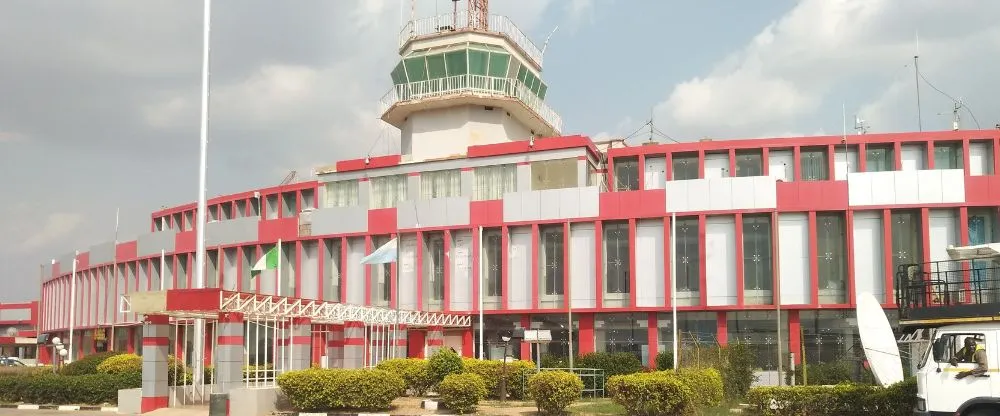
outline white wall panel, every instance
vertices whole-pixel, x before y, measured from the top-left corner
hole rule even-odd
[[[572,306],[576,308],[591,308],[596,306],[596,249],[595,228],[593,223],[571,224],[570,270]]]
[[[768,160],[769,176],[773,177],[786,182],[792,181],[794,178],[794,165],[793,150],[772,150],[769,151]]]
[[[950,169],[948,170],[924,170],[848,173],[849,202],[851,206],[876,206],[904,204],[965,203],[965,190],[964,171],[960,169]]]
[[[300,273],[301,277],[300,285],[301,298],[308,299],[317,299],[319,296],[319,253],[317,241],[304,241],[301,246],[301,269]]]
[[[644,185],[645,189],[663,189],[665,185],[666,179],[665,171],[666,171],[665,157],[651,157],[647,156],[645,159]]]
[[[974,176],[987,175],[992,173],[993,169],[993,150],[990,142],[970,142],[969,149],[969,165],[970,175]]]
[[[532,273],[531,260],[533,245],[531,239],[530,228],[524,227],[510,228],[508,255],[508,287],[509,291],[508,298],[508,309],[527,309],[531,307],[531,283]]]
[[[472,234],[469,230],[453,231],[449,256],[451,261],[450,270],[450,310],[457,311],[472,311],[472,275],[473,262],[472,257]]]
[[[345,302],[360,305],[364,305],[365,296],[364,271],[365,266],[360,264],[365,255],[365,242],[364,238],[348,238],[348,250],[346,262],[346,279],[347,291]]]
[[[704,178],[710,179],[711,178],[723,178],[731,176],[729,173],[729,157],[728,153],[708,153],[705,155],[704,170]]]
[[[921,144],[904,144],[901,147],[900,159],[901,157],[901,166],[903,171],[919,170],[926,169],[926,146]]]
[[[237,253],[238,253],[236,248],[228,248],[224,250],[223,259],[224,264],[223,277],[223,288],[226,290],[235,290],[238,286],[238,280],[239,280],[237,263],[238,259]]]
[[[397,285],[398,303],[401,309],[407,309],[412,310],[416,309],[417,302],[416,287],[416,257],[417,239],[415,234],[404,234],[400,240],[397,276],[398,276]]]
[[[842,146],[835,146],[834,158],[835,162],[835,180],[846,180],[848,172],[849,173],[857,172],[859,163],[858,158],[858,152],[857,148],[849,148],[845,151]]]
[[[947,251],[948,245],[959,246],[959,221],[957,209],[931,209],[929,212],[929,239],[930,261],[948,260],[949,258]],[[955,273],[948,273],[947,278],[953,281],[960,281],[962,278],[961,274]],[[942,270],[948,270],[945,262],[942,266]]]
[[[663,241],[664,233],[662,220],[641,220],[637,222],[635,247],[636,271],[636,307],[659,307],[664,306],[665,285],[664,276],[664,250]]]
[[[780,298],[782,304],[805,304],[810,303],[810,269],[809,244],[808,215],[803,213],[779,214]]]
[[[772,209],[776,207],[776,178],[759,176],[757,177],[741,177],[672,181],[666,182],[666,212],[676,212],[680,213],[706,211],[746,209]]]
[[[856,211],[853,215],[853,243],[855,292],[856,296],[865,293],[872,293],[877,299],[884,300],[885,296],[885,279],[883,221],[882,213],[878,211]]]
[[[706,249],[706,299],[708,306],[731,305],[737,305],[737,291],[735,218],[731,216],[716,216],[707,218],[705,239]]]

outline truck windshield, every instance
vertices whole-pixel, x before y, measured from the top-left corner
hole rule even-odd
[[[923,352],[920,357],[920,359],[917,365],[917,369],[922,369],[926,364],[929,360],[929,356],[933,349],[933,341],[927,341],[923,343],[925,347]]]

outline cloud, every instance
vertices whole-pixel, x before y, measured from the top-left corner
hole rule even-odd
[[[708,73],[677,84],[656,108],[658,119],[665,119],[671,130],[690,138],[703,136],[724,137],[766,136],[789,131],[814,131],[825,128],[839,127],[841,103],[846,103],[850,113],[860,112],[873,122],[874,130],[883,131],[916,129],[912,67],[906,68],[917,48],[916,36],[919,31],[922,74],[932,80],[938,80],[956,95],[964,94],[984,113],[996,114],[1000,102],[989,95],[997,84],[988,74],[1000,70],[1000,63],[995,57],[1000,50],[1000,30],[987,16],[1000,12],[1000,4],[940,2],[925,0],[902,3],[890,0],[802,0],[776,21],[765,27],[743,48],[720,61]],[[928,100],[925,117],[950,107],[950,101],[924,85],[924,98]],[[924,128],[944,129],[948,121],[939,119]],[[981,76],[969,76],[970,69]]]
[[[84,221],[84,215],[77,213],[58,212],[47,215],[40,227],[33,229],[27,239],[20,243],[21,250],[33,250],[47,245],[73,234],[79,226]]]

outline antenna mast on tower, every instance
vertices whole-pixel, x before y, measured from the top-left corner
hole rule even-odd
[[[488,17],[488,0],[468,0],[469,18],[469,28],[475,30],[489,30]]]

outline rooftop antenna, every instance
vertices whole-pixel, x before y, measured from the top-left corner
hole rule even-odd
[[[470,29],[486,31],[489,29],[488,16],[488,0],[468,0],[469,16],[469,20],[468,24]]]
[[[869,127],[868,122],[857,115],[855,117],[855,125],[854,129],[856,130],[858,135],[862,135],[867,134]]]
[[[960,124],[961,120],[960,112],[964,105],[963,98],[959,97],[957,101],[956,99],[953,104],[952,114],[953,118],[952,125],[952,130],[957,132],[960,128]],[[946,115],[946,113],[939,113],[936,115]]]
[[[917,31],[915,35],[916,49],[913,59],[914,63],[914,72],[916,91],[917,119],[918,117],[918,130],[922,132],[922,114],[921,103],[919,75],[919,31]]]
[[[293,181],[297,174],[297,171],[293,170],[292,169],[281,182],[280,185],[282,186],[287,185]]]
[[[558,24],[553,30],[546,38],[543,44],[543,46],[541,50],[542,55],[544,55],[548,45],[551,38],[558,29]]]

